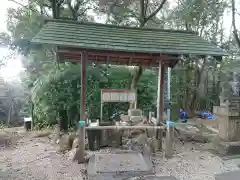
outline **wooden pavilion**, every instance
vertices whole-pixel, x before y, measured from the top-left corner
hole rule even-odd
[[[136,66],[155,67],[159,67],[160,82],[159,85],[161,90],[158,95],[159,97],[159,116],[160,121],[163,121],[164,104],[164,75],[166,68],[170,67],[173,68],[181,58],[183,55],[212,56],[219,59],[228,54],[223,50],[203,39],[194,32],[175,30],[150,29],[144,28],[124,27],[120,26],[108,25],[93,23],[87,23],[62,20],[48,20],[38,34],[32,39],[31,44],[37,44],[50,45],[56,47],[56,54],[59,62],[66,62],[66,61],[82,63],[81,72],[82,73],[81,80],[82,85],[81,92],[81,114],[80,121],[85,120],[86,102],[86,68],[87,64],[92,63],[99,64],[97,63]]]

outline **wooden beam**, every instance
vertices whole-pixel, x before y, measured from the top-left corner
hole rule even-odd
[[[163,61],[165,65],[167,65],[173,68],[180,59],[179,55],[172,54],[152,53],[131,52],[109,51],[93,50],[77,48],[58,47],[58,51],[57,52],[59,57],[59,61],[62,62],[81,62],[81,53],[78,52],[86,52],[88,57],[88,60],[94,62],[99,62],[103,64],[107,64],[108,59],[111,64],[122,65],[141,66],[150,67],[158,67],[159,63],[159,62]]]
[[[138,60],[136,61],[142,60],[140,61],[144,60],[151,61],[155,61],[160,57],[146,56],[147,55],[143,56],[129,55],[114,54],[112,55],[106,54],[89,53],[88,52],[88,57],[91,59],[95,57],[97,57],[99,59],[103,59],[107,61],[108,58],[110,63],[113,58],[116,61],[118,61],[120,57],[122,60],[129,61],[131,59],[134,61]],[[67,53],[59,52],[59,54],[60,56],[65,57],[81,59],[81,56],[79,54],[71,53]],[[166,56],[165,58],[167,59]]]
[[[58,49],[59,54],[60,53],[74,54],[79,55],[79,52],[87,52],[88,56],[104,56],[129,58],[129,57],[133,58],[142,59],[157,59],[157,60],[166,58],[173,59],[179,59],[179,55],[173,54],[156,53],[152,53],[134,52],[114,51],[113,51],[93,50],[77,48],[70,48],[64,47],[66,48],[60,47]]]
[[[121,130],[136,129],[144,129],[142,130],[147,129],[165,129],[165,126],[88,126],[87,128],[86,126],[86,130],[110,130],[108,129],[113,130]]]
[[[140,65],[146,67],[158,67],[159,61],[155,61],[140,59],[133,59],[131,60],[131,64],[129,64],[129,60],[123,59],[113,60],[115,59],[110,59],[110,63],[113,65],[125,65],[136,66]],[[59,62],[67,62],[80,63],[81,61],[81,57],[79,56],[68,55],[68,56],[60,54]],[[106,57],[89,57],[88,60],[88,62],[91,62],[96,64],[98,63],[103,64],[107,64],[107,62]],[[171,67],[174,66],[172,65],[173,63],[175,64],[176,61],[172,60],[165,60],[164,63],[165,64]]]

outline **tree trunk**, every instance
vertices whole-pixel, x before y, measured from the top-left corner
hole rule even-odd
[[[137,94],[137,84],[140,78],[143,73],[143,67],[141,66],[138,67],[137,68],[136,66],[135,71],[132,77],[131,88],[131,90],[134,90]],[[135,104],[133,103],[130,104],[130,109],[131,109],[135,108]]]
[[[188,58],[184,64],[185,68],[186,67],[184,75],[185,75],[184,78],[184,82],[185,86],[183,86],[187,89],[185,89],[184,98],[183,107],[181,107],[188,111],[189,107],[188,103],[189,99],[189,88],[188,86],[190,82],[190,77],[189,72],[191,67],[190,65],[190,61]]]
[[[51,5],[52,9],[52,13],[53,19],[59,19],[60,17],[60,8],[62,5],[64,1],[65,0],[52,0]]]
[[[57,0],[52,0],[52,4],[51,2],[52,8],[52,15],[54,19],[57,19]]]
[[[140,0],[140,18],[139,16],[140,26],[138,27],[144,27],[148,21],[152,19],[163,7],[167,0],[162,0],[161,4],[158,6],[159,7],[148,16],[147,15],[147,9],[149,4],[148,0]],[[134,90],[137,94],[137,85],[144,70],[142,66],[139,66],[136,70],[133,76],[132,75],[131,90]],[[131,103],[130,105],[130,109],[132,109],[134,108],[134,104]]]
[[[236,29],[235,14],[236,9],[235,6],[235,0],[232,0],[232,22],[233,30],[233,34],[235,38],[238,48],[240,48],[240,38],[239,37],[237,27]]]
[[[12,104],[9,110],[8,115],[8,126],[9,126],[11,122],[12,114],[13,104]]]
[[[204,57],[203,62],[201,69],[197,68],[199,67],[194,67],[196,68],[196,73],[195,78],[196,80],[195,85],[195,89],[194,89],[191,101],[190,107],[190,111],[194,112],[196,107],[196,102],[198,99],[198,91],[200,84],[202,80],[203,73],[205,68],[206,61],[206,57],[205,59]],[[198,62],[197,65],[198,66]]]
[[[31,109],[30,107],[32,121],[31,124],[31,130],[33,130],[35,120],[34,115],[34,104],[31,100]]]
[[[68,121],[67,110],[63,109],[62,108],[59,112],[60,124],[60,130],[64,132],[68,132],[68,124],[69,126]]]

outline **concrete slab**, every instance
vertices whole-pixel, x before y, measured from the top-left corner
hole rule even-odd
[[[120,180],[136,176],[140,176],[153,174],[153,166],[151,160],[150,161],[151,158],[143,156],[142,154],[138,152],[128,151],[121,151],[113,153],[110,154],[106,153],[96,154],[90,158],[87,171],[88,171],[88,176],[89,180],[104,180],[111,179]]]
[[[127,154],[105,154],[97,155],[95,158],[96,167],[96,171],[100,173],[115,172],[135,171],[145,171],[149,170],[149,169],[141,154],[129,154],[125,153]]]
[[[240,171],[232,171],[234,172],[229,172],[215,175],[215,180],[239,180],[240,178],[239,179],[240,175]]]

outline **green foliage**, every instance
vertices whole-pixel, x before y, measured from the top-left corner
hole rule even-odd
[[[58,118],[69,118],[69,125],[74,125],[78,120],[79,116],[81,91],[80,93],[81,85],[81,80],[80,65],[75,65],[69,64],[56,72],[38,80],[33,89],[32,99],[35,105],[35,114],[37,119],[37,123],[39,127],[56,124]],[[100,93],[101,89],[127,89],[129,85],[129,79],[130,73],[129,68],[113,66],[109,68],[103,67],[95,67],[89,66],[87,70],[87,109],[91,118],[99,118],[100,112]],[[155,75],[150,71],[146,71],[139,84],[139,106],[142,108],[150,108],[153,101],[156,96],[156,86]],[[108,119],[108,112],[113,112],[119,110],[127,111],[129,105],[122,103],[113,103],[104,111],[104,117]],[[59,112],[63,110],[67,111],[68,117],[59,117]]]

